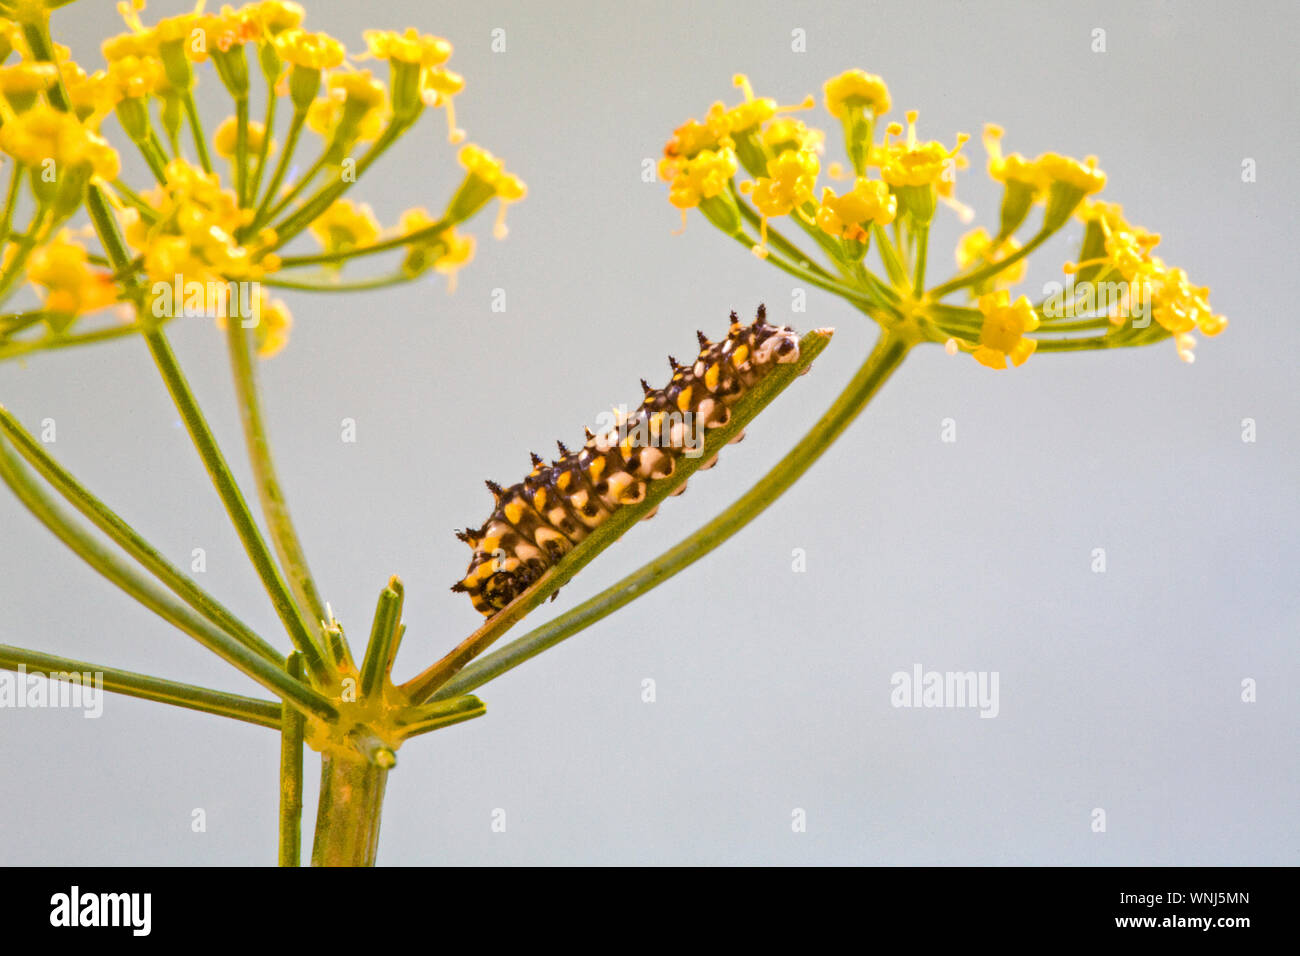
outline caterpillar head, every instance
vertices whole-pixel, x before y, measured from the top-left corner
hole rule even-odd
[[[754,359],[757,364],[762,365],[772,362],[779,364],[786,364],[798,361],[800,355],[798,334],[790,327],[760,326],[755,329],[757,339],[754,349]]]

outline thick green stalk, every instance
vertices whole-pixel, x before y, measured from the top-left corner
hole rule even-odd
[[[750,522],[806,472],[851,423],[905,359],[917,339],[911,331],[883,332],[872,352],[846,388],[818,422],[782,460],[729,508],[670,550],[577,607],[465,667],[426,699],[441,700],[462,695],[528,660],[636,599],[712,551]]]
[[[376,855],[382,805],[388,769],[357,757],[335,753],[322,753],[321,783],[312,859],[312,866],[373,866]]]

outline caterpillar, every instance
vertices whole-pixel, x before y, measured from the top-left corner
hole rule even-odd
[[[703,429],[722,427],[730,420],[730,408],[776,365],[792,363],[799,359],[799,339],[792,328],[768,324],[764,305],[759,306],[753,324],[743,324],[733,311],[727,337],[715,344],[698,331],[700,351],[692,364],[682,365],[669,355],[672,378],[663,389],[653,389],[643,380],[644,400],[632,414],[615,413],[613,424],[594,435],[588,427],[584,447],[573,452],[557,441],[560,457],[547,465],[540,456],[531,453],[532,471],[520,482],[505,488],[491,480],[486,482],[496,507],[482,527],[456,532],[474,551],[466,574],[451,590],[468,593],[476,609],[489,618],[508,604],[618,509],[644,501],[648,482],[671,476],[681,455],[701,454]],[[712,467],[716,455],[700,469]]]

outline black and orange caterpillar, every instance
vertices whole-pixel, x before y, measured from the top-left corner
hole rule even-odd
[[[730,407],[777,364],[793,363],[799,359],[799,340],[793,328],[769,325],[762,305],[752,325],[742,324],[733,311],[727,338],[714,344],[699,332],[700,352],[693,364],[682,365],[669,356],[673,377],[664,389],[653,389],[642,379],[645,399],[634,413],[616,416],[613,425],[596,435],[587,428],[585,445],[575,453],[557,441],[561,458],[548,464],[533,453],[533,469],[524,480],[507,488],[487,481],[496,503],[493,513],[479,529],[456,532],[474,551],[466,575],[451,590],[468,593],[476,609],[488,617],[501,610],[618,508],[644,500],[647,482],[672,475],[679,456],[702,453],[703,429],[720,427],[730,420]]]

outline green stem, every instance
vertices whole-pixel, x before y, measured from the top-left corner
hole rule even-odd
[[[0,477],[14,492],[22,503],[54,534],[92,567],[147,608],[195,639],[202,645],[278,696],[309,713],[326,720],[337,719],[337,710],[321,695],[304,685],[289,678],[280,665],[271,663],[230,636],[218,630],[145,580],[69,521],[40,490],[24,476],[4,445],[0,442]]]
[[[111,327],[74,335],[47,335],[39,339],[17,341],[0,346],[0,361],[38,351],[52,350],[88,344],[138,334],[143,328],[138,322],[127,325]]]
[[[26,168],[23,162],[14,162],[11,172],[9,187],[0,224],[0,244],[6,242],[11,234],[13,217],[22,176]]]
[[[278,97],[276,96],[273,82],[269,82],[267,88],[267,96],[263,127],[264,134],[262,143],[258,153],[252,177],[247,190],[247,203],[251,204],[256,201],[260,190],[266,164],[268,158],[274,129]]]
[[[280,654],[222,605],[171,564],[147,541],[126,522],[91,493],[55,461],[4,407],[0,405],[0,429],[23,457],[61,495],[83,515],[193,610],[231,636],[247,649],[265,660],[280,665]]]
[[[1054,232],[1047,230],[1041,230],[1022,247],[1004,258],[969,273],[956,276],[926,293],[927,299],[938,300],[956,290],[977,284],[1000,273],[1031,253],[1044,243]]]
[[[912,285],[915,295],[919,296],[924,287],[925,276],[926,272],[929,224],[919,225],[914,234],[916,243],[916,258]]]
[[[454,224],[452,219],[440,219],[439,221],[406,234],[394,237],[365,246],[355,247],[346,251],[297,256],[285,256],[280,259],[280,268],[286,269],[315,264],[333,264],[352,259],[371,255],[436,238]]]
[[[729,508],[670,550],[572,610],[468,665],[426,699],[439,700],[460,696],[532,658],[639,597],[709,553],[750,522],[806,472],[852,422],[903,361],[918,338],[914,332],[901,329],[897,332],[883,331],[870,355],[846,388],[816,424],[780,462]]]
[[[402,637],[401,617],[404,595],[403,585],[397,577],[393,577],[380,595],[374,616],[371,634],[360,673],[359,693],[362,698],[381,697],[384,683],[388,678]]]
[[[287,583],[300,607],[307,612],[312,633],[317,636],[320,623],[327,619],[324,603],[318,593],[289,511],[275,468],[264,420],[249,339],[252,333],[243,327],[241,322],[230,320],[227,324],[227,335],[236,395],[248,452],[263,513],[266,519],[271,539],[287,578]]]
[[[281,152],[271,179],[257,209],[251,224],[239,234],[241,239],[256,232],[267,220],[270,206],[275,200],[275,195],[284,179],[292,156],[296,151],[296,147],[306,120],[307,111],[294,109],[284,149]]]
[[[802,267],[786,261],[780,256],[770,250],[764,260],[791,275],[817,287],[853,302],[875,309],[886,308],[883,303],[865,291],[849,287],[833,279],[826,279]],[[733,239],[751,251],[756,244],[756,240],[742,230],[732,235]]]
[[[162,329],[153,328],[144,333],[144,338],[175,405],[208,472],[243,546],[295,648],[301,651],[308,671],[319,685],[329,685],[331,676],[325,661],[276,565],[225,459],[179,365]]]
[[[242,208],[248,205],[247,189],[248,177],[248,137],[249,105],[247,95],[235,97],[236,119],[235,185],[235,191],[239,206]],[[270,128],[264,130],[264,139],[270,139]]]
[[[206,174],[213,172],[210,156],[192,90],[187,90],[183,92],[182,101],[201,167]]]
[[[341,179],[321,189],[288,217],[274,227],[277,239],[274,248],[280,248],[304,230],[350,187],[351,182]],[[378,159],[410,126],[414,119],[394,118],[366,152],[357,160],[351,181],[359,180],[372,163]]]
[[[278,861],[280,867],[295,867],[300,866],[304,735],[306,721],[292,708],[284,708],[281,729],[279,847]],[[286,660],[286,671],[296,680],[302,681],[304,674],[301,654],[295,650]]]
[[[302,652],[307,669],[320,686],[330,684],[331,673],[264,541],[245,500],[182,372],[162,329],[153,327],[143,334],[165,383],[248,555],[296,649]]]
[[[359,758],[328,752],[322,754],[320,795],[311,865],[325,867],[350,866],[373,866],[376,856],[382,806],[388,769]]]
[[[422,273],[413,274],[400,271],[395,273],[365,279],[345,281],[335,281],[316,283],[278,278],[263,277],[259,283],[265,287],[287,289],[308,292],[325,293],[367,291],[390,287],[413,281],[421,277]]]
[[[53,674],[90,674],[102,680],[102,689],[115,693],[239,720],[260,726],[280,728],[282,707],[276,703],[171,681],[156,677],[0,644],[0,668],[16,671],[21,667],[28,673]],[[294,708],[282,708],[285,714],[298,714]]]

